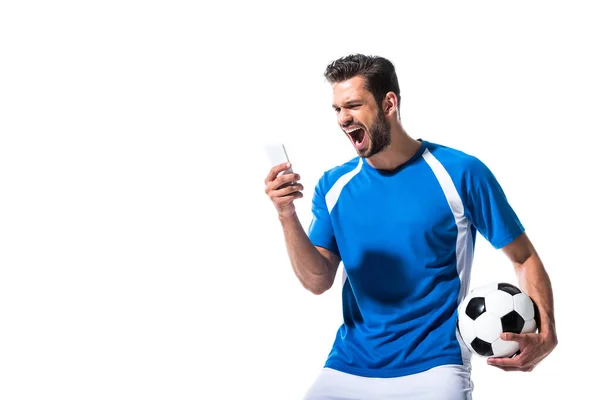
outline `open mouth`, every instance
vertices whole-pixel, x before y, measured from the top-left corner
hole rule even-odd
[[[365,141],[366,133],[364,129],[359,127],[358,127],[346,130],[347,135],[349,136],[353,143],[353,144],[357,149],[362,147],[363,146]]]

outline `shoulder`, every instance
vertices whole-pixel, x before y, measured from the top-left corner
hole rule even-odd
[[[318,184],[319,189],[326,193],[340,178],[346,175],[354,172],[360,169],[362,165],[362,159],[358,156],[351,159],[340,165],[337,165],[325,171],[320,178]]]
[[[452,176],[456,175],[468,177],[486,175],[491,173],[488,167],[481,159],[474,155],[466,152],[459,149],[436,143],[432,143],[428,142],[427,150],[448,172]]]

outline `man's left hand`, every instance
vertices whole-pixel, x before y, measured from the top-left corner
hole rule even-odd
[[[501,334],[500,339],[508,341],[514,341],[519,343],[520,350],[517,356],[504,358],[495,358],[491,357],[487,359],[488,364],[497,367],[506,371],[518,371],[531,372],[556,346],[557,342],[553,335],[544,335],[537,333],[532,333],[518,334],[506,332]]]

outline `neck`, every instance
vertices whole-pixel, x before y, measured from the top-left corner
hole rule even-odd
[[[409,160],[418,151],[421,146],[421,142],[410,137],[404,129],[399,120],[396,120],[392,122],[390,127],[391,141],[390,145],[375,155],[366,159],[367,162],[373,167],[380,170],[386,170],[390,171],[395,169]]]

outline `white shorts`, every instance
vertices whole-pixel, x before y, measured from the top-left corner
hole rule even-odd
[[[397,400],[401,399],[422,400],[471,400],[473,387],[469,367],[460,365],[443,365],[423,372],[401,377],[391,378],[371,378],[353,375],[328,368],[324,368],[306,394],[303,400]]]

